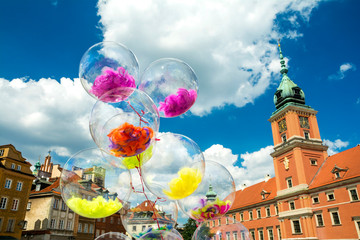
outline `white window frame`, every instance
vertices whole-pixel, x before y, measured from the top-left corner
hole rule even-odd
[[[14,198],[12,203],[11,210],[13,211],[17,211],[19,207],[20,200],[15,198]]]
[[[230,232],[226,232],[226,240],[230,240]]]
[[[253,220],[253,211],[251,211],[253,210],[249,211],[249,220]]]
[[[89,224],[89,233],[91,233],[92,234],[94,229],[93,226],[93,224]]]
[[[260,219],[261,219],[261,208],[257,209],[256,208],[257,218]]]
[[[243,222],[244,220],[244,215],[242,211],[240,214],[240,221]]]
[[[0,200],[0,209],[6,209],[8,200],[8,197],[1,197]]]
[[[275,207],[275,211],[276,215],[279,215],[279,211],[278,206],[276,203],[274,206]]]
[[[86,223],[84,223],[84,231],[82,232],[87,233],[88,233],[88,224]]]
[[[277,226],[276,229],[277,229],[278,239],[281,240],[282,238],[280,226]]]
[[[234,213],[232,217],[233,217],[233,223],[236,223],[236,213]]]
[[[82,223],[79,223],[78,226],[78,232],[80,232],[81,234],[82,230]]]
[[[234,240],[238,240],[238,235],[237,231],[233,231],[233,238]]]
[[[317,195],[313,196],[312,197],[312,203],[315,204],[319,204],[320,202],[319,196]],[[317,202],[314,200],[317,199]]]
[[[356,230],[357,230],[358,237],[360,240],[360,217],[353,217],[354,222]]]
[[[268,228],[267,227],[268,239],[269,240],[274,240],[274,232],[272,227]]]
[[[331,219],[332,224],[333,226],[337,226],[341,225],[341,220],[340,215],[338,209],[339,208],[335,208],[333,209],[328,209]],[[337,224],[335,224],[334,220],[333,213],[337,213],[338,219],[339,219],[339,223]]]
[[[54,209],[58,209],[59,207],[59,199],[55,198],[54,197],[53,207]]]
[[[310,162],[311,166],[317,166],[318,164],[316,163],[318,163],[317,159],[313,158],[310,158]],[[314,160],[314,164],[313,162]]]
[[[70,220],[67,221],[67,225],[66,229],[68,230],[72,230],[72,221]]]
[[[322,212],[317,213],[313,214],[315,215],[316,225],[318,227],[324,227],[325,226],[324,222],[324,218],[323,217]],[[320,225],[318,220],[318,216],[320,216],[322,220],[322,225]]]
[[[100,229],[96,229],[96,232],[95,237],[98,237],[100,234]]]
[[[302,234],[302,230],[301,223],[300,219],[292,219],[291,222],[292,234]],[[295,232],[295,228],[294,223],[296,221],[300,222],[299,223],[300,232]]]
[[[15,164],[13,163],[11,163],[11,169],[15,169]]]
[[[330,191],[332,192],[328,192],[326,193],[327,199],[327,201],[335,201],[335,196],[334,191]],[[333,199],[330,199],[329,195],[333,195]]]
[[[17,170],[20,171],[21,171],[21,165],[17,165]]]
[[[16,186],[16,190],[19,191],[23,190],[22,189],[23,183],[24,182],[18,181]],[[20,187],[19,188],[19,186],[20,186]]]
[[[257,229],[258,233],[259,240],[264,240],[264,232],[263,228],[259,228],[261,229]],[[262,238],[261,236],[262,234]]]
[[[281,139],[283,143],[287,142],[287,138],[286,133],[282,133],[284,134],[281,134]]]
[[[221,226],[221,219],[222,218],[218,219],[218,226]]]
[[[296,202],[292,200],[292,201],[287,202],[289,203],[289,210],[295,210],[296,208],[295,203]]]
[[[3,156],[4,154],[4,149],[1,149],[0,152],[0,156]]]
[[[62,230],[64,229],[64,221],[65,220],[61,219],[59,221],[59,229]]]
[[[6,232],[14,232],[14,229],[16,220],[12,218],[11,218],[9,219],[8,220],[7,226],[6,228]],[[11,221],[11,225],[10,223]]]
[[[3,186],[7,189],[11,189],[12,181],[13,180],[8,178],[5,180],[5,185]]]
[[[228,215],[224,216],[226,217],[226,225],[230,224],[229,223],[229,219]]]
[[[308,140],[310,139],[310,132],[308,130],[304,130],[303,132],[304,134],[304,138]],[[307,138],[306,136],[307,133]]]
[[[271,213],[270,206],[269,206],[265,208],[266,217],[270,217],[271,215]]]
[[[54,218],[50,220],[50,229],[55,229],[56,225],[56,218],[55,220]]]
[[[350,201],[359,201],[359,197],[358,192],[356,187],[350,187],[352,188],[348,188],[349,198],[350,196]],[[355,190],[357,198],[358,199],[353,199],[351,192],[351,191]]]
[[[285,179],[286,181],[287,187],[288,189],[293,187],[293,184],[292,177],[289,177]],[[289,180],[290,182],[292,184],[289,184]]]

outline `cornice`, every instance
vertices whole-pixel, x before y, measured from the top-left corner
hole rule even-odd
[[[285,107],[280,109],[276,110],[268,120],[270,122],[276,121],[281,119],[286,113],[291,112],[295,112],[300,115],[310,116],[311,115],[316,115],[318,111],[315,110],[308,106],[304,105],[305,106],[286,105]]]

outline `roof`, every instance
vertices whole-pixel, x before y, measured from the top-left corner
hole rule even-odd
[[[31,194],[34,193],[52,193],[50,192],[60,194],[60,192],[58,191],[60,179],[59,177],[54,183],[47,187],[39,191],[32,190],[31,193]]]
[[[360,176],[360,163],[359,165],[360,157],[360,145],[349,149],[331,156],[327,158],[310,184],[309,188],[311,189],[323,186],[329,184],[346,180]],[[340,178],[336,178],[334,174],[337,170],[340,174]]]
[[[263,181],[254,185],[245,188],[245,189],[237,191],[235,201],[230,210],[232,210],[263,202],[271,200],[277,195],[275,176],[267,181]]]

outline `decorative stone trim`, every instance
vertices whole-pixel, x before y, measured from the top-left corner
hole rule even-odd
[[[308,185],[306,184],[300,184],[291,188],[285,189],[278,191],[277,192],[277,197],[288,195],[290,195],[300,191],[308,190]]]
[[[310,208],[300,208],[302,209],[298,209],[289,211],[280,212],[279,214],[279,218],[296,218],[308,216],[312,216],[313,214],[312,209]]]

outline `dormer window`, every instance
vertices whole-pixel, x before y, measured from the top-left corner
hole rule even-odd
[[[310,161],[311,165],[316,166],[317,164],[317,159],[310,158]]]
[[[335,165],[336,166],[332,169],[331,173],[335,174],[334,175],[334,179],[338,179],[343,177],[346,173],[348,169],[346,168],[341,168]]]
[[[263,200],[267,198],[270,194],[270,193],[265,190],[262,190],[260,194],[261,194]]]

